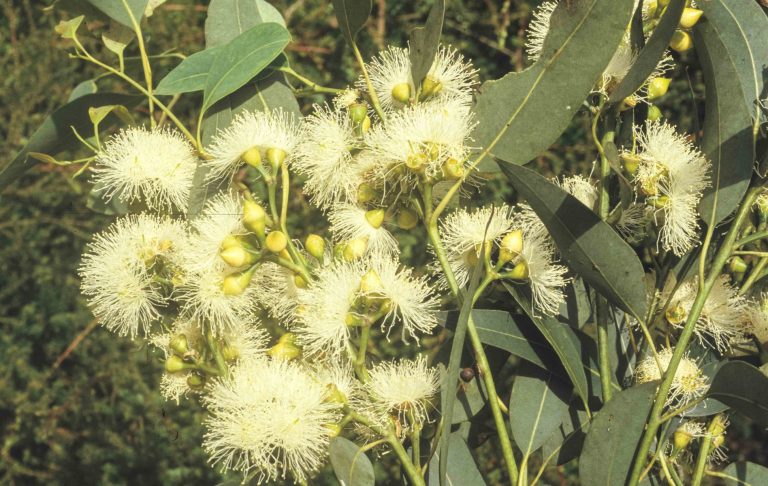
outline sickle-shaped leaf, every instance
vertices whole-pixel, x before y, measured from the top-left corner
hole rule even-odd
[[[485,82],[482,86],[475,105],[478,124],[472,135],[478,145],[488,151],[490,155],[514,164],[524,164],[542,152],[560,136],[592,89],[614,53],[626,30],[633,12],[633,0],[573,0],[559,3],[551,18],[550,27],[539,60],[531,67],[520,73],[510,73],[498,80]],[[487,157],[479,167],[483,170],[497,170]]]
[[[529,364],[523,363],[518,372],[513,384],[509,405],[510,415],[510,424],[512,435],[517,445],[526,457],[540,448],[561,424],[568,411],[568,402],[571,395],[570,389],[551,373]]]
[[[559,249],[563,260],[586,282],[615,304],[636,317],[645,317],[647,303],[643,267],[635,252],[611,227],[575,198],[542,176],[527,168],[502,162],[501,167],[519,193],[525,198],[543,222]]]
[[[697,24],[694,39],[703,70],[706,92],[704,131],[702,149],[712,163],[712,184],[701,200],[699,210],[704,221],[709,222],[712,218],[713,206],[716,200],[715,224],[729,215],[739,204],[749,184],[755,159],[755,143],[760,117],[760,100],[765,97],[765,69],[768,56],[768,38],[764,35],[768,28],[768,19],[760,7],[754,2],[725,2],[721,0],[712,0],[701,4],[705,17]]]
[[[131,14],[138,25],[141,20],[149,0],[87,0],[94,6],[109,17],[123,25],[133,29]]]
[[[659,61],[664,54],[674,33],[678,26],[679,21],[686,4],[686,0],[672,0],[665,10],[663,16],[645,45],[625,76],[611,93],[609,99],[610,104],[620,102],[637,91],[654,71]]]
[[[332,0],[333,7],[335,12],[341,29],[345,37],[350,45],[354,44],[356,35],[365,24],[372,10],[372,0]]]
[[[373,486],[375,482],[373,466],[368,458],[358,445],[342,437],[336,437],[330,440],[329,450],[330,460],[335,474],[339,481],[346,485]]]
[[[410,42],[409,47],[410,51],[411,73],[414,86],[418,89],[431,67],[438,49],[440,37],[443,25],[446,6],[444,0],[434,0],[433,6],[430,10],[426,23],[423,27],[419,27],[413,30],[410,36]]]
[[[731,361],[723,365],[716,374],[708,391],[707,396],[717,400],[752,419],[763,426],[768,426],[768,378],[757,368],[743,361]]]
[[[640,437],[644,430],[653,401],[658,383],[652,382],[634,386],[618,393],[599,411],[592,421],[584,443],[583,450],[579,460],[579,476],[582,484],[593,486],[607,486],[622,485],[626,483]]]
[[[290,35],[286,29],[279,24],[270,22],[256,25],[231,41],[223,47],[214,60],[207,78],[203,99],[202,111],[205,111],[218,101],[245,85],[273,61],[283,50],[290,40]]]
[[[191,55],[185,59],[162,79],[154,91],[157,95],[173,95],[177,94],[205,90],[208,74],[216,58],[224,47],[219,45],[219,47],[209,48]]]
[[[542,315],[532,308],[529,292],[525,289],[519,289],[505,283],[505,287],[510,294],[534,323],[542,334],[552,347],[560,360],[577,393],[588,408],[589,388],[582,362],[582,357],[578,347],[579,340],[570,327],[559,322],[554,318]]]

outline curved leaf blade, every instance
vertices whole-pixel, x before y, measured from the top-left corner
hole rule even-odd
[[[445,0],[434,0],[433,6],[430,10],[426,23],[423,27],[419,27],[413,30],[410,37],[409,49],[411,66],[411,73],[414,86],[418,89],[431,67],[438,49],[440,37],[442,30],[446,8]]]
[[[722,472],[721,478],[724,479],[727,486],[759,486],[768,484],[768,468],[751,462],[736,462],[727,466]]]
[[[88,0],[92,5],[112,19],[132,29],[133,29],[132,15],[137,24],[141,21],[149,0]]]
[[[575,272],[600,293],[622,309],[637,317],[645,316],[647,306],[643,267],[635,252],[611,227],[575,198],[542,176],[527,168],[503,162],[501,167],[519,193],[525,198],[546,226],[561,253],[562,258]]]
[[[626,483],[640,437],[644,430],[645,423],[653,403],[657,386],[656,381],[631,387],[617,394],[596,414],[591,423],[579,461],[579,474],[582,484],[612,486]]]
[[[331,463],[336,476],[342,484],[350,485],[371,486],[375,485],[375,479],[373,467],[368,457],[361,449],[358,445],[342,437],[334,437],[330,442],[329,451]]]
[[[484,147],[492,156],[514,164],[527,163],[554,142],[567,127],[613,55],[628,26],[633,10],[633,0],[575,0],[568,2],[561,2],[551,17],[550,28],[538,62],[526,70],[518,73],[510,73],[500,79],[483,83],[474,108],[479,122],[472,135],[479,146]],[[480,165],[481,170],[497,170],[486,158]]]
[[[707,396],[715,399],[750,418],[763,426],[768,426],[768,378],[757,368],[743,361],[731,361],[724,364],[716,373],[708,392]]]
[[[271,22],[286,26],[285,22],[280,12],[265,0],[212,0],[209,5],[205,24],[206,44],[207,49],[226,44],[253,26],[263,23]]]
[[[354,44],[356,35],[360,31],[367,21],[372,9],[372,0],[332,0],[333,7],[335,12],[341,29],[345,37],[350,45]]]
[[[213,47],[193,54],[185,59],[162,79],[154,91],[157,95],[173,95],[177,94],[205,90],[208,74],[216,58],[223,47]]]

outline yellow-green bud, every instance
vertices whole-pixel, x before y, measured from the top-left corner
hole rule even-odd
[[[717,436],[712,440],[712,449],[716,449],[720,447],[724,444],[725,440],[725,434],[721,434]]]
[[[347,398],[345,395],[335,384],[331,383],[331,384],[326,385],[326,395],[325,402],[330,403],[347,404]]]
[[[304,289],[308,287],[308,283],[302,276],[297,274],[293,276],[294,284],[297,288]]]
[[[687,317],[687,311],[683,306],[678,304],[679,305],[672,306],[667,309],[665,313],[665,316],[668,322],[673,325],[679,325],[683,323]]]
[[[405,164],[411,171],[416,172],[421,172],[424,168],[428,161],[428,158],[425,154],[419,153],[409,155],[406,159]]]
[[[712,436],[717,436],[722,435],[725,431],[728,424],[727,419],[724,415],[716,415],[712,420],[709,430]]]
[[[223,240],[221,245],[221,249],[224,250],[234,247],[241,247],[242,243],[238,236],[232,235],[228,235]]]
[[[305,247],[308,253],[313,257],[320,260],[324,257],[325,251],[325,240],[320,236],[316,234],[311,234],[306,237],[305,243]]]
[[[362,124],[367,116],[367,105],[360,103],[356,103],[348,106],[348,113],[350,118],[355,125],[359,125]]]
[[[187,378],[186,382],[189,387],[193,389],[198,389],[202,388],[205,384],[205,377],[200,375],[196,373],[191,373]]]
[[[182,355],[188,351],[188,340],[184,334],[180,334],[175,336],[170,340],[169,345],[172,350],[177,354]]]
[[[287,154],[284,150],[277,148],[270,148],[266,150],[267,161],[268,160],[273,168],[278,168],[282,165],[286,158]]]
[[[369,116],[366,116],[362,123],[360,124],[359,129],[360,133],[363,134],[367,133],[370,129],[371,125],[371,120]]]
[[[448,158],[443,165],[442,169],[444,177],[451,180],[456,180],[460,179],[464,176],[465,172],[463,164],[455,158]]]
[[[259,204],[254,201],[246,200],[243,204],[243,225],[249,230],[259,235],[263,235],[266,228],[267,216],[265,209]]]
[[[512,271],[508,273],[508,277],[513,280],[527,280],[529,276],[529,269],[527,264],[525,261],[521,261],[514,267]]]
[[[233,296],[242,294],[250,283],[254,272],[253,270],[249,270],[245,271],[227,275],[224,279],[222,285],[222,291],[224,295]]]
[[[385,213],[384,209],[379,208],[379,209],[370,210],[365,213],[365,219],[373,228],[378,229],[381,227],[384,221]]]
[[[359,314],[352,312],[347,312],[345,319],[345,324],[350,327],[358,327],[366,325],[367,323],[363,316]]]
[[[281,231],[271,231],[266,237],[265,245],[268,250],[274,253],[280,253],[285,250],[288,244],[288,239],[286,235]]]
[[[656,77],[651,79],[648,85],[648,99],[653,100],[659,98],[667,93],[671,80],[671,78]]]
[[[361,279],[360,287],[360,291],[366,293],[375,293],[381,291],[383,286],[382,282],[378,273],[374,269],[370,269]]]
[[[276,345],[269,349],[268,354],[274,359],[282,359],[288,361],[298,358],[301,354],[301,349],[295,345],[295,335],[291,333],[287,333],[280,337]]]
[[[669,201],[669,197],[665,195],[660,195],[662,196],[650,197],[648,200],[653,206],[659,209],[662,209],[668,206]]]
[[[693,438],[693,436],[686,430],[682,428],[678,428],[673,435],[673,442],[674,450],[681,451],[687,448]]]
[[[363,257],[367,249],[367,239],[361,238],[357,238],[347,242],[343,249],[343,258],[348,261],[353,261]]]
[[[423,100],[436,95],[442,91],[443,86],[441,82],[428,75],[422,83],[420,97]]]
[[[366,203],[372,200],[376,195],[375,191],[368,183],[363,183],[358,187],[357,194],[357,201],[362,204]]]
[[[630,175],[636,175],[641,159],[637,155],[631,154],[622,154],[621,159],[623,162],[625,171]]]
[[[740,256],[736,256],[731,259],[729,264],[729,268],[730,272],[735,273],[743,273],[747,271],[748,265]]]
[[[241,159],[251,166],[256,168],[260,166],[262,161],[261,153],[258,147],[252,147],[244,152],[241,156]]]
[[[241,246],[234,246],[226,249],[220,252],[221,258],[229,265],[233,267],[241,267],[245,265],[249,265],[255,262],[255,258],[254,255]]]
[[[228,345],[224,345],[222,351],[222,355],[224,359],[228,362],[232,362],[236,360],[240,357],[240,353],[238,349]]]
[[[342,432],[343,430],[340,424],[336,424],[328,423],[329,424],[325,424],[322,426],[328,430],[328,435],[331,439],[332,438],[339,436]]]
[[[654,105],[650,105],[648,109],[648,113],[647,118],[650,121],[656,121],[662,118],[663,115],[661,111],[658,107]]]
[[[404,230],[410,230],[414,228],[418,225],[419,219],[418,214],[414,211],[407,209],[403,209],[398,212],[397,218],[397,223],[400,228]]]
[[[684,8],[679,24],[680,28],[688,29],[693,28],[697,23],[703,14],[703,11],[695,8],[690,8],[686,7],[688,8]]]
[[[523,235],[522,230],[513,230],[508,233],[502,238],[501,245],[501,250],[505,251],[510,254],[513,258],[521,254],[524,246]]]
[[[629,96],[625,98],[624,98],[620,106],[620,111],[624,111],[628,109],[633,108],[637,105],[637,100],[638,99],[633,96]]]
[[[392,88],[391,93],[392,98],[399,102],[403,104],[409,103],[411,96],[411,88],[409,83],[405,82],[403,83],[398,83]]]
[[[670,41],[669,46],[678,53],[682,53],[687,51],[691,49],[693,45],[692,39],[689,33],[681,30],[676,30],[673,35]]]
[[[186,369],[190,366],[182,360],[182,358],[176,355],[171,355],[165,362],[165,370],[169,373],[176,373]]]

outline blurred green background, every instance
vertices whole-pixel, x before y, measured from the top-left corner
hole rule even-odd
[[[87,209],[88,177],[71,178],[77,168],[38,165],[0,196],[0,484],[163,484],[216,484],[222,477],[208,465],[200,448],[202,411],[191,401],[178,406],[163,400],[156,391],[162,366],[144,349],[97,326],[80,295],[76,269],[84,246],[92,235],[112,219]],[[67,58],[67,42],[58,38],[53,27],[69,14],[40,0],[0,0],[0,121],[0,163],[9,161],[50,111],[64,103],[75,85],[98,74],[91,67]],[[473,60],[485,81],[525,67],[523,40],[525,26],[534,2],[523,0],[455,0],[450,3],[443,37]],[[355,78],[355,68],[337,29],[329,0],[283,0],[271,2],[284,14],[294,39],[288,50],[294,69],[326,86],[342,87]],[[187,55],[202,49],[206,2],[169,0],[147,20],[151,54],[175,49]],[[404,45],[409,31],[424,20],[429,3],[406,0],[374,0],[374,11],[362,43],[367,55],[389,43]],[[577,116],[569,132],[535,163],[548,175],[567,171],[589,173],[595,153],[584,141],[588,119]],[[676,119],[690,120],[699,108],[694,101],[702,93],[694,57],[683,67],[679,64],[673,88],[660,107]],[[737,449],[733,438],[750,434],[749,425],[737,425],[730,441],[733,459],[763,456],[759,441],[741,441]],[[97,34],[105,26],[95,20],[80,30],[88,46],[107,59],[111,55],[100,48]],[[550,484],[573,484],[574,466],[566,466],[546,476]],[[501,179],[491,179],[483,197],[508,197],[510,192]],[[176,106],[183,119],[188,120],[199,99],[188,97]],[[480,450],[480,468],[491,472],[496,464],[482,452],[493,449],[488,443]],[[169,70],[177,60],[158,60],[156,80]],[[300,99],[305,109],[320,98]],[[327,472],[317,483],[333,482]],[[135,56],[135,42],[125,54]],[[113,80],[103,79],[99,85],[111,85]]]

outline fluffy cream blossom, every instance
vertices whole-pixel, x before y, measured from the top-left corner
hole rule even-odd
[[[594,210],[598,199],[598,192],[596,186],[586,177],[578,175],[571,176],[565,177],[560,181],[555,181],[561,188],[577,199],[583,204],[589,208]]]
[[[699,227],[697,207],[705,188],[709,186],[708,173],[710,164],[702,154],[683,136],[676,133],[674,127],[664,122],[650,122],[644,130],[636,127],[636,136],[639,146],[637,153],[625,155],[637,159],[639,164],[635,179],[638,192],[643,195],[647,206],[655,210],[654,218],[661,227],[659,237],[662,247],[678,256],[682,256],[693,248],[697,241],[697,235]]]
[[[696,362],[685,355],[680,362],[674,376],[667,400],[667,405],[675,404],[682,405],[702,396],[709,388],[708,380]],[[654,356],[647,357],[640,361],[635,370],[635,382],[644,383],[661,380],[663,374],[668,369],[674,350],[670,348],[664,348],[658,352],[658,363]]]
[[[142,127],[132,127],[121,131],[107,141],[102,149],[97,155],[93,168],[93,178],[97,187],[103,187],[105,196],[109,198],[117,197],[120,201],[130,203],[142,199],[150,209],[163,210],[175,209],[181,212],[186,212],[191,187],[198,160],[193,148],[181,134],[175,131],[164,129],[149,130]]]
[[[525,48],[529,59],[533,62],[537,62],[541,54],[546,37],[549,31],[551,17],[559,2],[550,0],[544,2],[535,9],[531,20],[526,31],[526,39]]]
[[[254,475],[259,483],[271,482],[291,476],[295,481],[306,481],[321,467],[327,455],[331,430],[329,426],[339,421],[341,417],[340,404],[328,400],[326,387],[314,379],[311,374],[298,365],[284,360],[246,359],[239,362],[233,369],[229,378],[220,380],[212,386],[204,401],[210,413],[204,424],[206,430],[203,445],[210,456],[210,461],[225,470],[241,471],[244,476]]]
[[[712,347],[721,352],[729,350],[732,345],[744,341],[750,329],[747,319],[747,309],[748,301],[738,294],[738,289],[731,285],[728,276],[722,275],[715,282],[705,302],[695,326],[694,333],[702,344]],[[667,321],[673,326],[678,327],[683,326],[692,307],[699,289],[698,277],[684,283],[678,290],[671,301],[666,314]]]
[[[186,231],[183,224],[174,220],[147,214],[125,216],[119,219],[103,232],[97,235],[85,251],[79,270],[82,279],[81,290],[89,299],[89,304],[95,315],[105,327],[120,335],[130,335],[133,339],[139,331],[148,333],[151,323],[160,318],[173,286],[168,280],[174,278],[178,259],[177,250],[186,238]]]
[[[208,179],[216,179],[233,174],[242,164],[245,153],[254,149],[253,156],[268,166],[268,150],[275,149],[282,151],[284,156],[288,158],[292,156],[301,134],[300,127],[293,115],[279,108],[268,112],[256,111],[240,113],[227,128],[218,132],[207,150],[212,159],[206,161],[205,165],[209,168]]]
[[[440,378],[438,370],[427,366],[426,358],[422,355],[415,360],[403,359],[379,363],[369,370],[369,380],[365,385],[365,389],[372,401],[368,405],[370,414],[385,413],[397,417],[402,425],[412,426],[411,413],[417,425],[429,421],[429,410],[432,406],[432,398],[438,391]]]
[[[361,239],[367,241],[367,253],[372,254],[384,253],[391,254],[398,250],[398,242],[383,223],[383,210],[367,211],[363,208],[352,204],[345,204],[334,207],[329,214],[330,230],[337,242],[347,242],[351,240]]]

